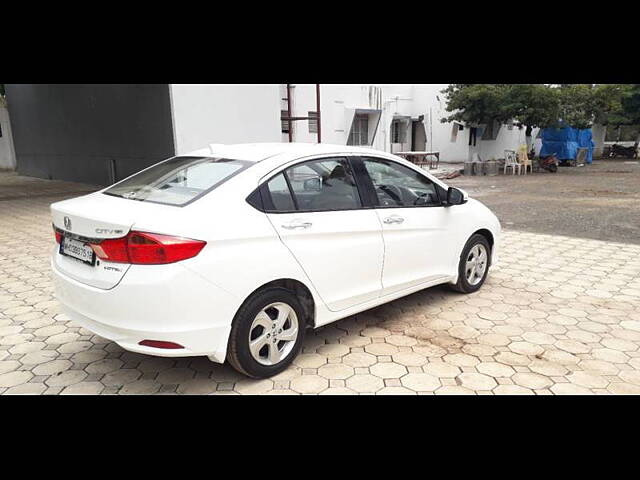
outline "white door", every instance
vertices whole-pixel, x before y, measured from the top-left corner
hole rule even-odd
[[[378,201],[378,207],[376,211],[383,226],[383,235],[385,246],[384,266],[382,278],[383,295],[406,289],[419,284],[455,275],[457,244],[450,230],[451,209],[442,206],[435,184],[425,176],[414,170],[393,161],[363,157],[365,168],[373,183]]]
[[[282,240],[295,257],[330,310],[339,311],[376,298],[381,294],[381,279],[384,250],[381,227],[377,214],[373,209],[363,209],[359,192],[349,163],[343,158],[328,158],[300,163],[277,175],[268,182],[267,188],[272,204],[268,216]]]

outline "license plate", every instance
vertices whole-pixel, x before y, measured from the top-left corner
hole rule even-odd
[[[83,242],[64,236],[60,244],[60,254],[74,258],[93,266],[95,263],[95,255],[91,247]]]

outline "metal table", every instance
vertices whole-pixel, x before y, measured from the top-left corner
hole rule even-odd
[[[429,168],[432,169],[438,168],[439,164],[439,159],[440,151],[409,151],[407,152],[394,152],[394,154],[400,156],[417,165],[421,166],[425,165],[429,165]],[[430,156],[429,160],[426,159]]]

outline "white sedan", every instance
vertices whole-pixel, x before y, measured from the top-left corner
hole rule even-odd
[[[238,370],[251,377],[269,377],[287,368],[301,348],[305,332],[431,286],[447,283],[460,292],[474,292],[481,287],[496,256],[501,226],[492,212],[457,188],[450,188],[418,167],[394,155],[358,147],[303,144],[254,144],[217,146],[165,160],[101,191],[50,205],[57,244],[52,259],[57,296],[69,317],[86,329],[115,342],[127,350],[159,356],[207,356],[216,363],[227,361]]]

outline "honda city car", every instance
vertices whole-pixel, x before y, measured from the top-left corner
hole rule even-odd
[[[248,144],[219,145],[167,159],[98,192],[50,205],[56,242],[52,257],[56,294],[66,313],[76,324],[133,352],[162,356],[206,356],[216,363],[228,362],[239,371],[254,378],[270,377],[286,369],[303,346],[306,328],[317,328],[437,284],[447,284],[462,293],[480,290],[497,255],[501,227],[494,213],[459,189],[450,187],[413,163],[388,153],[356,147],[319,144]]]

